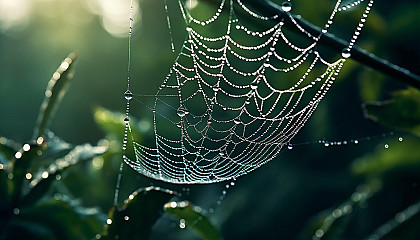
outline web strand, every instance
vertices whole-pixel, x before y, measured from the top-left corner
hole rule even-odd
[[[341,0],[336,1],[320,36],[313,36],[297,23],[290,13],[293,9],[291,1],[285,1],[282,5],[283,15],[264,16],[250,9],[241,0],[222,0],[211,16],[204,19],[193,16],[181,1],[177,1],[187,25],[186,30],[187,36],[173,66],[155,94],[135,94],[135,99],[129,89],[129,77],[126,95],[127,105],[126,129],[123,146],[124,154],[123,159],[133,169],[146,176],[172,183],[210,183],[235,179],[252,171],[275,158],[283,149],[292,147],[291,141],[309,119],[336,79],[358,37],[374,0],[369,1],[347,48],[343,50],[342,56],[331,62],[323,58],[317,48],[318,41],[329,29],[338,13],[353,7],[360,6],[363,0],[348,3],[343,5]],[[153,136],[140,143],[133,136],[129,119],[129,104],[131,99],[143,104],[152,112]],[[291,36],[291,32],[283,28],[285,20],[290,21],[306,40],[301,42]],[[248,15],[260,21],[264,21],[270,26],[264,29],[256,29],[240,14]],[[166,0],[164,0],[170,34],[172,36]],[[126,151],[128,138],[133,152],[130,156]],[[146,104],[140,97],[153,99],[152,104]],[[130,20],[129,47],[129,56],[131,45],[131,15]]]

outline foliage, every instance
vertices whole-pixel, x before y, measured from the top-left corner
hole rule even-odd
[[[181,202],[172,202],[165,204],[164,208],[166,212],[180,219],[180,227],[183,228],[187,225],[191,226],[203,239],[208,240],[217,240],[222,238],[217,230],[206,216],[202,214],[202,209],[199,207],[194,205],[187,201],[183,201]]]
[[[63,141],[50,132],[43,134],[54,111],[65,92],[64,86],[69,79],[68,72],[72,61],[76,60],[71,54],[64,62],[66,66],[64,70],[62,64],[58,70],[60,76],[54,75],[48,89],[49,93],[46,97],[40,111],[39,120],[34,132],[35,140],[23,145],[2,137],[0,145],[0,155],[2,160],[0,166],[0,195],[2,199],[0,221],[0,239],[89,239],[102,225],[96,208],[83,208],[80,203],[59,192],[53,193],[61,188],[57,183],[68,170],[74,166],[106,152],[106,148],[101,146],[93,146],[86,144],[74,146]]]
[[[98,239],[144,239],[149,237],[152,227],[161,215],[164,212],[162,206],[174,196],[174,192],[169,190],[163,190],[159,188],[149,187],[150,188],[140,189],[131,194],[122,207],[113,206],[108,215],[107,224],[105,227],[103,235]]]
[[[73,8],[65,4],[65,14],[51,15],[56,12],[46,8],[41,11],[51,13],[48,17],[33,16],[29,29],[22,35],[0,34],[0,89],[3,100],[0,104],[0,135],[16,139],[19,143],[4,137],[0,137],[0,239],[75,239],[110,238],[127,234],[130,238],[171,239],[360,239],[379,236],[383,239],[415,239],[419,234],[420,165],[418,129],[419,91],[396,83],[393,79],[359,65],[349,59],[331,90],[294,143],[305,142],[290,150],[286,150],[274,161],[249,175],[238,179],[214,214],[209,214],[204,210],[216,202],[225,185],[191,186],[191,195],[185,194],[181,186],[177,190],[182,196],[159,191],[155,188],[138,190],[136,196],[120,206],[112,206],[115,182],[121,161],[121,146],[124,124],[121,120],[124,114],[107,109],[120,109],[125,104],[122,95],[125,87],[126,53],[127,41],[109,36],[96,18],[80,28],[83,18],[72,18]],[[412,32],[419,27],[418,4],[408,1],[402,2],[376,1],[359,43],[365,49],[419,74],[419,52],[418,36]],[[132,80],[133,87],[147,87],[145,92],[158,87],[174,57],[170,50],[168,31],[155,31],[167,27],[162,1],[144,0],[142,31],[136,25],[134,31]],[[74,66],[72,62],[67,71],[60,73],[60,85],[48,86],[53,96],[62,96],[70,82],[74,91],[70,89],[58,110],[59,99],[46,98],[47,110],[41,112],[32,140],[28,141],[29,151],[21,139],[30,134],[39,103],[32,96],[42,97],[45,76],[53,66],[50,59],[56,59],[64,50],[78,48],[80,53],[77,81],[65,80]],[[311,14],[302,16],[321,26],[331,2],[323,0],[310,3],[295,1],[296,11]],[[124,167],[120,196],[130,196],[134,189],[160,183],[155,183]],[[177,1],[168,1],[175,47],[179,47],[185,30],[178,13],[172,10]],[[325,148],[321,143],[305,144],[312,139],[359,139],[359,144],[349,144]],[[130,118],[136,138],[140,139],[151,130],[141,120],[142,112],[135,112],[140,119]],[[353,23],[337,14],[337,21],[344,29],[337,29],[337,34],[342,36],[354,31]],[[88,144],[70,144],[50,133],[49,128],[71,142]],[[364,112],[374,121],[364,119],[360,105],[364,102]],[[312,11],[317,5],[324,6],[322,11]],[[112,225],[105,225],[108,218],[112,220]],[[190,202],[199,203],[202,210],[195,206]],[[365,138],[382,132],[379,137]],[[179,227],[180,222],[185,223],[185,229]],[[211,11],[203,6],[202,12]],[[51,122],[54,112],[58,116]],[[147,219],[145,224],[135,224]]]
[[[100,234],[104,219],[100,208],[86,208],[82,206],[80,201],[76,200],[60,180],[66,178],[70,169],[103,154],[109,149],[105,146],[93,146],[89,144],[73,145],[65,142],[46,129],[67,88],[76,54],[71,54],[63,62],[53,76],[48,85],[46,96],[42,105],[34,132],[34,139],[28,144],[18,144],[4,137],[0,137],[0,239],[93,239],[144,239],[149,236],[153,226],[163,213],[163,206],[177,194],[172,191],[153,187],[138,190],[131,194],[122,207],[114,206],[110,209],[107,221],[102,234]],[[111,134],[116,134],[116,138],[121,139],[119,126],[123,123],[118,115],[104,109],[96,109],[97,122]],[[201,234],[213,236],[217,233],[208,220],[200,214],[204,220],[196,227]],[[204,232],[201,226],[205,223]],[[211,229],[209,233],[205,233],[207,229]]]
[[[413,88],[408,88],[408,89],[395,92],[392,95],[393,98],[390,100],[373,103],[366,103],[364,107],[367,117],[382,124],[393,127],[397,129],[405,130],[414,133],[412,134],[420,135],[420,90]]]

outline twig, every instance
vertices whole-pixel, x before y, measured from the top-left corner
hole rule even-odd
[[[378,71],[386,75],[394,78],[407,84],[420,89],[420,76],[412,73],[408,70],[379,57],[365,50],[355,46],[352,50],[350,58],[362,64]],[[246,4],[248,6],[256,10],[265,16],[271,16],[285,13],[276,5],[266,0],[243,0]],[[324,33],[319,42],[320,44],[326,46],[330,49],[336,51],[337,53],[341,53],[343,49],[347,47],[350,43],[330,33]],[[321,29],[304,19],[295,15],[292,15],[293,19],[306,31],[315,36],[321,35]],[[291,21],[285,21],[283,28],[284,27],[292,31],[296,30],[295,24]],[[220,4],[215,0],[205,0],[208,2],[214,4]]]

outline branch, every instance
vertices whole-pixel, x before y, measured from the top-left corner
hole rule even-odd
[[[380,58],[369,52],[356,46],[352,48],[352,50],[350,58],[362,64],[405,83],[414,87],[420,89],[420,76],[412,73],[408,70],[387,61],[387,60]],[[280,15],[285,13],[278,6],[266,0],[242,0],[249,6],[261,13],[262,15],[267,16]],[[338,53],[341,53],[343,49],[347,47],[350,43],[329,33],[324,33],[319,42],[320,44],[328,47]],[[292,15],[293,19],[306,31],[315,36],[321,35],[321,28],[320,28],[301,18],[294,15]],[[292,31],[300,31],[296,29],[294,22],[290,21],[285,21],[284,27]],[[221,4],[214,0],[205,0],[208,2],[214,4]]]

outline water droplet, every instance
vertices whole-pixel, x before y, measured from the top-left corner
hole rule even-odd
[[[217,92],[221,89],[217,86],[213,86],[213,91],[215,92]]]
[[[44,171],[41,175],[42,178],[44,179],[48,178],[49,174],[47,171]]]
[[[406,219],[406,215],[402,212],[400,212],[395,215],[395,220],[400,223],[404,222]]]
[[[293,149],[293,145],[291,144],[289,144],[288,147],[289,150],[292,150]]]
[[[133,95],[130,90],[126,90],[128,91],[125,91],[124,96],[126,100],[131,100],[133,96]]]
[[[182,230],[183,229],[186,227],[186,223],[184,219],[180,219],[179,226]]]
[[[286,2],[283,2],[281,7],[284,12],[288,12],[291,11],[292,7],[292,4],[290,2],[284,1]]]
[[[360,142],[358,140],[354,140],[354,144],[358,144]]]
[[[187,27],[186,30],[187,32],[191,32],[192,30],[192,28],[191,27]]]
[[[343,49],[342,53],[342,57],[345,58],[349,58],[351,55],[351,50],[348,48],[344,48],[346,49]]]
[[[20,159],[22,157],[22,153],[20,152],[16,152],[15,154],[15,158],[18,159]]]
[[[129,117],[126,116],[124,119],[124,121],[127,125],[129,122]]]
[[[250,87],[252,88],[250,89],[256,90],[258,87],[258,83],[256,82],[252,82]]]
[[[108,225],[112,224],[112,219],[107,219],[106,222]]]
[[[237,125],[238,125],[242,122],[238,119],[234,119],[234,123]]]
[[[385,149],[388,149],[389,147],[388,143],[387,145],[386,143],[384,146]]]
[[[339,209],[335,209],[332,214],[332,216],[336,218],[341,217],[342,213],[343,212]]]
[[[399,136],[398,141],[402,142],[404,140],[402,139],[404,138],[400,137]]]
[[[23,151],[25,151],[26,152],[30,150],[30,145],[28,144],[24,144],[23,149],[22,147]]]
[[[324,231],[322,229],[318,229],[315,233],[315,235],[319,238],[320,238],[324,235]]]
[[[223,157],[225,155],[222,151],[221,153],[220,151],[219,156]]]
[[[226,195],[227,191],[226,193],[226,190],[223,190],[222,193],[224,195]]]
[[[124,216],[124,220],[127,221],[129,220],[129,216]]]
[[[14,214],[17,215],[20,213],[20,209],[18,208],[14,208],[13,211]]]
[[[230,184],[232,185],[230,186],[234,186],[235,184],[236,183],[232,181]]]
[[[186,112],[184,108],[183,107],[179,107],[177,111],[177,115],[182,118],[183,117],[186,115]]]
[[[30,173],[26,173],[25,177],[26,177],[27,180],[30,180],[32,178],[32,174]]]

